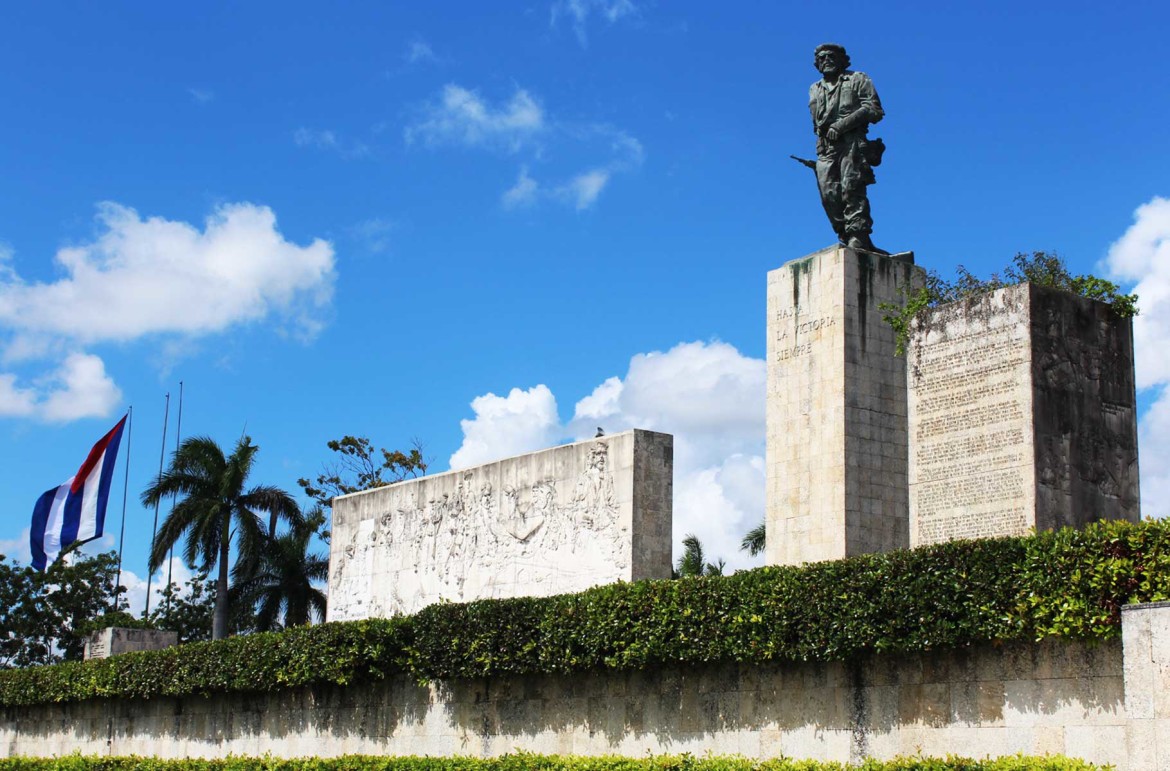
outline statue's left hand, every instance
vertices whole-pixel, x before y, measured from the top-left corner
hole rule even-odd
[[[829,127],[826,132],[826,138],[830,141],[836,141],[839,137],[839,130],[835,127]]]

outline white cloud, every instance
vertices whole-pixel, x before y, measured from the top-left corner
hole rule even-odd
[[[632,0],[558,0],[552,4],[550,24],[555,27],[562,17],[567,17],[570,21],[579,43],[583,48],[588,46],[587,25],[591,16],[598,15],[611,25],[623,18],[635,16],[639,10]]]
[[[390,242],[389,234],[393,231],[395,226],[392,221],[382,218],[375,217],[359,222],[350,229],[351,234],[360,241],[368,252],[378,254],[385,252],[389,248]]]
[[[558,190],[559,194],[571,202],[578,211],[592,207],[609,180],[611,172],[605,169],[595,169],[576,176]]]
[[[215,93],[209,89],[197,88],[188,88],[187,91],[191,98],[196,104],[203,105],[207,104],[215,99]]]
[[[304,247],[286,241],[277,229],[272,209],[247,203],[221,205],[208,217],[202,231],[187,223],[155,217],[142,219],[135,210],[113,203],[100,204],[97,218],[103,232],[92,242],[59,250],[55,259],[66,276],[51,283],[27,282],[15,276],[0,280],[0,325],[15,335],[50,336],[83,344],[133,340],[147,335],[166,334],[197,336],[221,332],[235,324],[260,321],[272,315],[282,316],[308,334],[321,324],[315,316],[332,298],[334,254],[331,244],[319,239]]]
[[[121,584],[126,587],[127,591],[125,596],[128,604],[128,612],[140,617],[145,607],[147,591],[147,580],[124,568],[121,575]],[[167,564],[163,564],[154,574],[149,585],[151,599],[150,604],[152,609],[158,608],[163,600],[162,592],[165,588],[168,573]],[[170,559],[171,571],[171,582],[180,586],[180,597],[186,590],[185,583],[194,575],[178,556]]]
[[[738,548],[744,534],[764,519],[764,420],[765,362],[741,355],[733,346],[719,342],[682,343],[667,351],[634,355],[624,378],[609,377],[575,405],[573,420],[563,427],[559,424],[554,396],[544,385],[527,392],[514,389],[506,400],[491,393],[472,402],[477,415],[474,421],[463,421],[464,444],[452,459],[453,469],[547,447],[567,434],[579,440],[592,437],[599,426],[610,434],[637,427],[674,434],[674,547],[689,533],[697,534],[711,557],[723,557],[731,568],[761,564],[762,557],[752,558]]]
[[[406,63],[411,65],[437,61],[437,57],[429,44],[420,37],[416,37],[408,41],[403,55],[403,59]]]
[[[106,373],[103,361],[97,355],[76,353],[67,357],[55,377],[56,384],[38,408],[44,419],[51,422],[65,422],[88,417],[101,417],[109,415],[123,398],[120,390]]]
[[[0,416],[9,417],[22,417],[32,415],[36,408],[37,394],[35,390],[21,387],[16,384],[17,378],[15,374],[0,374]]]
[[[304,127],[300,127],[293,134],[294,143],[299,147],[308,147],[336,152],[346,159],[360,158],[369,155],[370,147],[361,141],[344,141],[332,130],[317,130]]]
[[[16,561],[26,565],[30,564],[31,560],[31,555],[29,543],[30,531],[30,527],[25,527],[18,539],[0,539],[0,555],[4,555],[11,561]]]
[[[470,147],[487,147],[516,152],[544,129],[544,113],[539,103],[525,90],[517,88],[507,102],[494,106],[488,103],[473,91],[455,84],[447,84],[438,98],[425,105],[415,122],[405,128],[404,137],[408,144],[420,140],[430,146],[455,145]]]
[[[1110,248],[1104,264],[1111,278],[1132,285],[1131,291],[1138,295],[1140,313],[1134,320],[1134,339],[1137,388],[1157,390],[1154,403],[1141,417],[1139,428],[1139,457],[1143,514],[1163,517],[1170,514],[1170,357],[1165,356],[1170,347],[1170,199],[1156,197],[1134,211],[1135,222]]]
[[[556,400],[548,387],[542,384],[526,390],[513,388],[505,398],[489,393],[475,398],[471,403],[476,418],[461,421],[464,438],[462,445],[450,458],[451,469],[464,468],[547,447],[557,439],[559,431]]]
[[[529,175],[527,167],[521,167],[516,183],[503,194],[501,202],[505,208],[510,209],[528,206],[534,203],[538,195],[539,189],[538,183]]]

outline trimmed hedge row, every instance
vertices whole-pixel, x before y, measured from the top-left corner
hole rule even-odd
[[[1138,524],[1112,522],[1028,537],[967,541],[795,567],[767,567],[726,576],[609,585],[570,595],[434,605],[408,618],[327,624],[85,662],[0,672],[0,705],[23,705],[104,697],[141,698],[250,691],[373,680],[402,671],[422,680],[532,673],[568,673],[598,668],[624,669],[720,661],[841,660],[862,652],[913,652],[999,641],[1058,637],[1102,640],[1119,635],[1122,604],[1170,599],[1170,525],[1149,521]]]
[[[22,758],[0,759],[0,771],[250,771],[255,768],[269,771],[1085,771],[1102,768],[1084,761],[1056,756],[1038,757],[1016,756],[983,760],[950,757],[943,759],[912,757],[884,761],[870,760],[857,764],[779,759],[759,761],[738,757],[694,757],[689,755],[636,758],[615,757],[547,756],[520,753],[488,759],[461,757],[409,757],[345,756],[337,758],[292,759],[233,757],[221,760],[170,760],[135,757],[94,757],[72,756],[56,759]]]

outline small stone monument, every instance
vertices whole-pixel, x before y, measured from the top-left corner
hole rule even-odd
[[[908,544],[907,478],[906,364],[896,353],[896,337],[878,304],[901,302],[903,291],[920,286],[925,274],[907,259],[835,246],[788,263],[768,274],[766,493],[767,564],[796,564],[904,547]]]
[[[83,655],[84,659],[99,659],[130,652],[156,650],[178,645],[178,633],[174,631],[115,627],[107,627],[90,634],[86,640]]]
[[[411,614],[434,602],[574,593],[599,584],[670,576],[671,556],[673,440],[669,434],[632,430],[465,469],[418,479],[336,498],[333,503],[333,546],[330,556],[328,621]]]
[[[1083,525],[1101,519],[1139,520],[1136,405],[1131,321],[1117,318],[1107,304],[1030,284],[1022,284],[935,308],[916,320],[908,347],[910,455],[910,544],[914,546],[964,538],[1023,535],[1031,530]]]

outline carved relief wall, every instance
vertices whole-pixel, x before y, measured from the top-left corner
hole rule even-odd
[[[434,602],[520,596],[541,596],[581,590],[601,583],[670,575],[671,436],[643,431],[631,431],[335,499],[329,590],[329,620],[347,620],[412,613]],[[635,472],[653,481],[654,495],[634,494]]]

